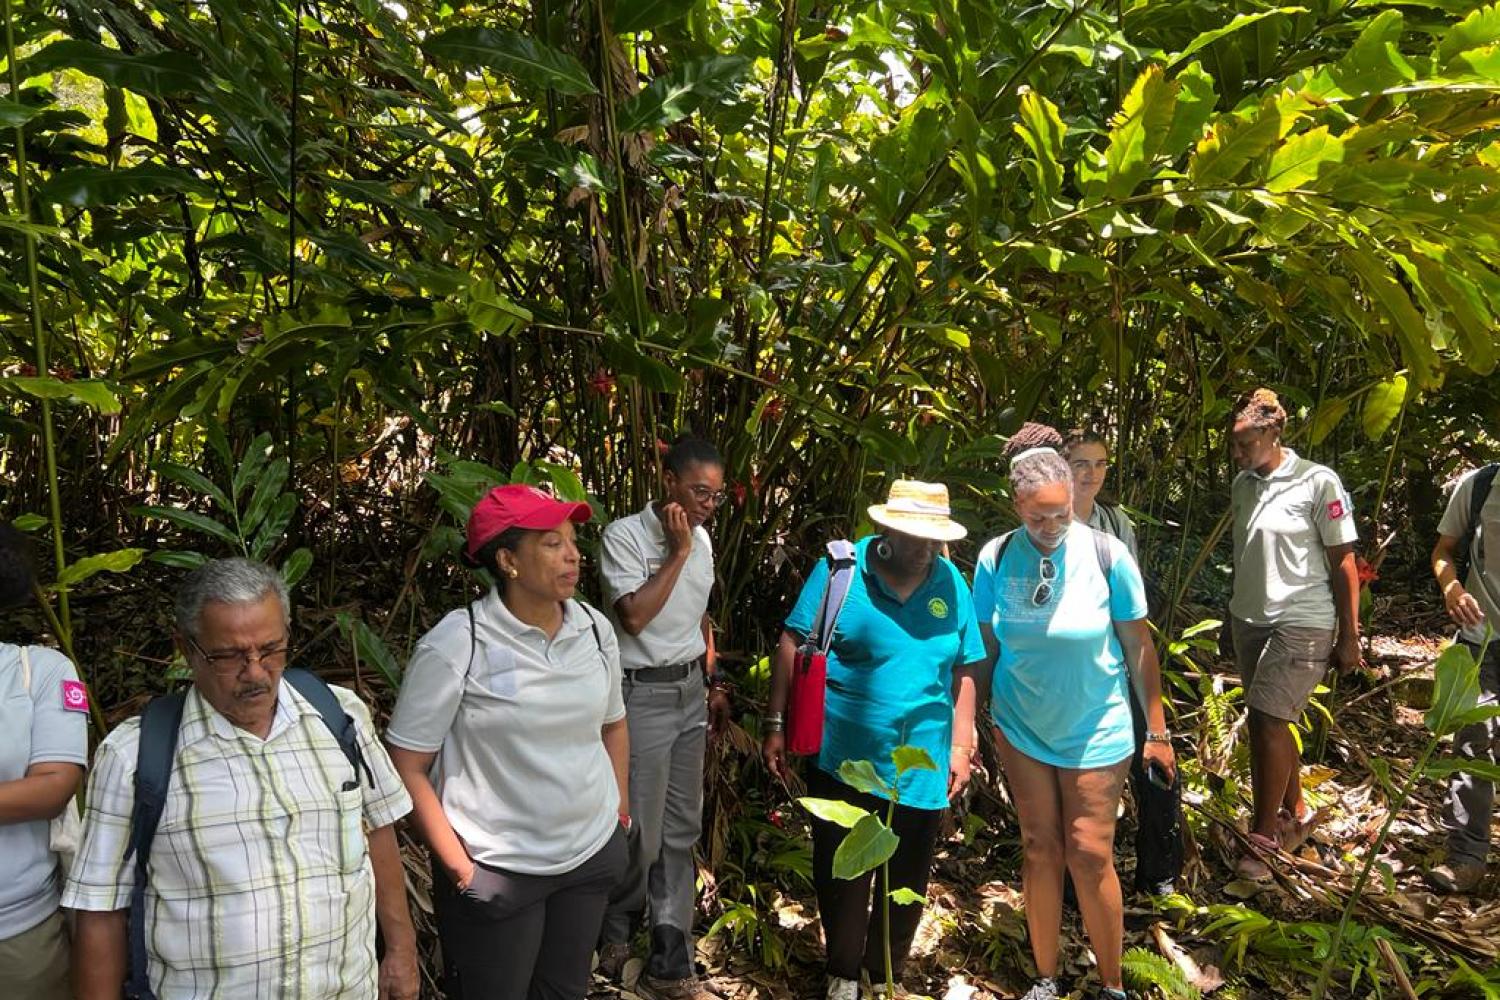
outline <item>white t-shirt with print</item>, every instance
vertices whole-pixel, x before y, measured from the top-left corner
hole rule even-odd
[[[1235,618],[1257,625],[1292,625],[1332,629],[1338,625],[1326,548],[1357,541],[1351,499],[1334,471],[1302,458],[1289,448],[1283,448],[1283,462],[1264,477],[1251,470],[1241,471],[1232,484],[1234,583],[1229,609]]]
[[[420,640],[407,667],[387,736],[392,745],[415,752],[437,752],[434,782],[447,818],[476,861],[512,872],[547,876],[571,871],[601,849],[615,832],[620,798],[614,772],[602,742],[601,726],[624,718],[618,648],[612,628],[602,614],[576,599],[564,602],[563,622],[550,640],[542,629],[518,621],[494,590],[468,608],[452,611]]]

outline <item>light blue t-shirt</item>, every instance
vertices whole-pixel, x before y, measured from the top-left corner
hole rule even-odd
[[[836,777],[839,765],[846,760],[869,760],[885,783],[895,785],[900,804],[935,811],[947,807],[948,762],[952,748],[953,667],[984,660],[984,649],[969,588],[957,568],[947,559],[937,558],[928,577],[904,602],[898,601],[866,562],[871,537],[856,543],[856,569],[836,625],[828,659],[824,736],[817,767]],[[828,559],[822,558],[812,570],[784,626],[799,637],[812,632],[829,575]],[[921,747],[931,756],[937,771],[908,770],[897,785],[891,752],[903,744]]]
[[[1040,579],[1041,554],[1024,530],[1018,529],[999,566],[995,565],[1002,538],[992,539],[981,552],[976,568],[973,594],[977,618],[990,624],[1001,647],[992,680],[991,715],[1011,745],[1031,758],[1053,766],[1076,769],[1110,766],[1132,755],[1135,748],[1128,669],[1112,622],[1140,620],[1148,614],[1141,573],[1123,542],[1108,536],[1112,557],[1109,581],[1101,570],[1091,527],[1073,522],[1063,543],[1050,557],[1058,570],[1050,600],[1040,608],[1032,602]]]

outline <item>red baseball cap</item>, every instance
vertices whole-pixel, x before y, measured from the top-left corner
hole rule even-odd
[[[508,529],[515,527],[545,531],[555,529],[566,521],[582,523],[591,519],[592,511],[588,503],[562,501],[534,486],[523,484],[506,484],[494,488],[484,495],[471,511],[466,528],[465,562],[476,564],[479,551],[489,542]]]

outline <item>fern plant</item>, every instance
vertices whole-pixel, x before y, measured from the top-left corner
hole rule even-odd
[[[1165,957],[1156,952],[1143,947],[1132,947],[1122,954],[1122,968],[1125,980],[1132,988],[1144,991],[1153,989],[1170,1000],[1200,1000],[1202,992],[1190,983],[1182,969]]]

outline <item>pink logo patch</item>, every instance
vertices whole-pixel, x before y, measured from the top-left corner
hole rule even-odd
[[[71,680],[63,680],[62,685],[62,698],[64,710],[86,713],[89,709],[87,690],[83,683]]]
[[[1341,518],[1345,515],[1346,510],[1342,500],[1335,500],[1327,504],[1327,511],[1329,519],[1336,520]]]

